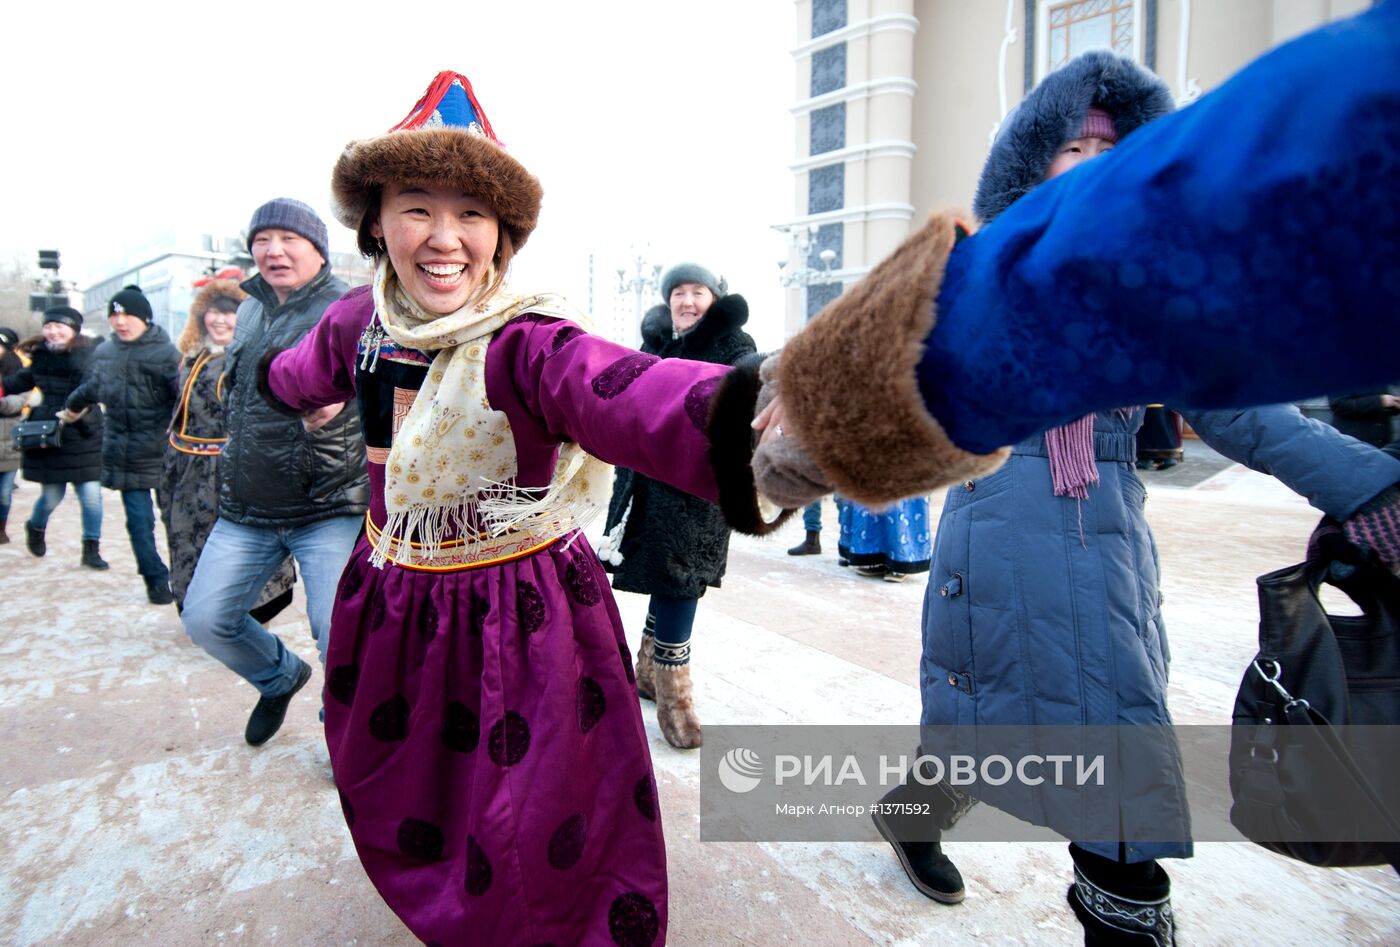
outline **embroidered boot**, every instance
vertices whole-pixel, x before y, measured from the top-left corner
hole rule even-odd
[[[99,540],[83,540],[80,565],[98,570],[105,570],[109,568],[109,564],[100,557]]]
[[[1155,861],[1127,866],[1088,852],[1071,845],[1075,882],[1068,890],[1068,900],[1085,931],[1085,947],[1174,947],[1174,917],[1170,902],[1170,882],[1167,873]]]
[[[695,709],[688,659],[689,642],[674,649],[675,652],[684,649],[684,664],[657,660],[655,666],[655,690],[657,706],[657,719],[664,736],[672,746],[683,749],[696,748],[703,744],[703,733]],[[663,648],[657,645],[657,658],[663,657]]]
[[[806,537],[803,542],[787,550],[787,554],[793,556],[816,555],[821,553],[820,531],[806,530]]]
[[[642,698],[648,700],[656,700],[656,667],[654,659],[655,637],[648,632],[644,633],[637,652],[635,668],[635,676],[638,694]]]
[[[43,557],[46,553],[45,529],[38,529],[26,522],[25,526],[26,534],[26,545],[29,552],[36,557]]]

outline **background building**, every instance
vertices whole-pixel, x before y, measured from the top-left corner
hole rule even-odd
[[[978,175],[999,121],[1045,73],[1087,49],[1110,48],[1136,59],[1164,78],[1181,104],[1187,104],[1269,48],[1329,20],[1352,15],[1373,4],[1366,0],[1047,0],[796,0],[795,192],[794,219],[777,226],[793,235],[785,304],[785,331],[791,335],[843,288],[891,252],[925,214],[948,205],[969,208]]]

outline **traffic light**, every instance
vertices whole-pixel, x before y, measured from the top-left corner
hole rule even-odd
[[[39,268],[56,271],[60,270],[60,253],[56,250],[38,250],[38,262]]]

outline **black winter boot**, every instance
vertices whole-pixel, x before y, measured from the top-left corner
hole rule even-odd
[[[100,557],[99,540],[82,540],[81,565],[97,570],[105,570],[109,568],[109,564]]]
[[[918,891],[943,904],[956,904],[965,899],[964,882],[958,869],[941,850],[941,832],[951,827],[975,802],[972,798],[940,782],[927,785],[915,779],[912,773],[905,776],[905,782],[889,791],[872,810],[872,819],[881,835],[893,848],[906,874]]]
[[[1085,930],[1085,947],[1173,947],[1175,923],[1170,901],[1170,878],[1156,861],[1128,864],[1099,856],[1071,844],[1070,850],[1074,863],[1075,883],[1068,889],[1068,901]]]
[[[0,520],[0,545],[7,544],[10,542],[6,527],[7,527],[7,520]]]
[[[147,590],[148,600],[152,605],[169,605],[175,601],[167,579],[155,579],[148,577],[144,577]]]
[[[29,552],[36,557],[44,557],[47,550],[45,539],[45,529],[37,529],[27,522],[25,526],[26,534],[26,545]]]
[[[793,556],[816,555],[821,554],[820,531],[807,530],[804,541],[787,550],[787,554]]]

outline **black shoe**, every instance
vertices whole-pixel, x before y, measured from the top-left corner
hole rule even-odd
[[[36,557],[42,557],[46,554],[45,529],[38,529],[26,522],[25,526],[26,536],[26,545],[29,552]]]
[[[100,557],[99,540],[83,540],[80,565],[97,570],[108,570],[109,564]]]
[[[277,697],[261,697],[249,718],[245,731],[245,741],[252,746],[260,746],[272,737],[281,728],[292,697],[308,682],[312,675],[312,667],[298,658],[300,669],[295,682],[289,691]]]
[[[174,603],[174,598],[167,579],[154,579],[147,577],[145,581],[147,589],[148,601],[154,605],[166,605]],[[106,567],[105,562],[102,567]]]
[[[820,531],[807,530],[805,538],[803,542],[787,550],[787,554],[793,556],[816,555],[821,554]]]
[[[960,872],[947,856],[941,853],[941,842],[902,842],[897,839],[882,813],[877,811],[872,813],[872,818],[881,835],[893,848],[904,870],[916,889],[928,897],[941,903],[952,904],[960,903],[965,897],[965,887]]]

